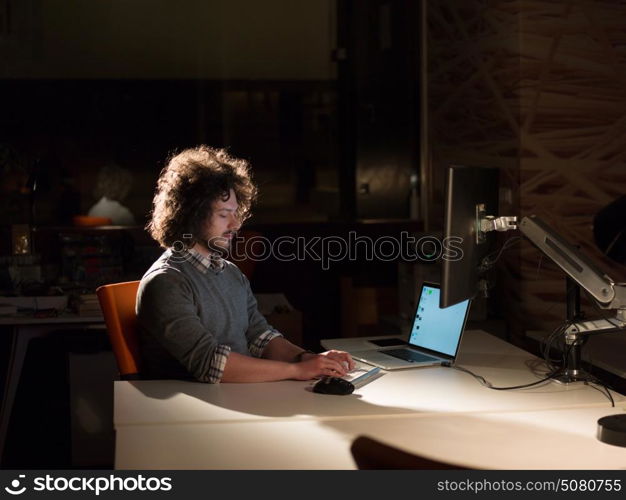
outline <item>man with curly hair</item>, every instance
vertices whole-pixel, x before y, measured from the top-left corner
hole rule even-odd
[[[307,380],[323,376],[342,376],[355,365],[349,354],[341,351],[332,351],[316,354],[292,344],[270,325],[259,312],[247,279],[235,265],[224,258],[238,229],[249,214],[257,191],[250,177],[247,161],[231,157],[225,150],[201,146],[173,156],[160,175],[153,203],[152,217],[148,229],[153,238],[166,250],[141,279],[137,299],[137,312],[140,336],[141,372],[145,378],[181,378],[210,383],[227,382],[262,382],[288,379]]]

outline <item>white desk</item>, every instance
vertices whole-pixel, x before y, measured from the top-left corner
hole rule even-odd
[[[220,384],[214,385],[181,381],[149,381],[115,382],[115,425],[159,424],[211,422],[225,422],[276,419],[343,418],[420,413],[536,410],[594,406],[608,406],[608,399],[598,391],[581,384],[566,386],[552,382],[528,389],[515,391],[494,391],[483,387],[469,375],[449,368],[429,367],[425,368],[389,372],[346,397],[333,397],[309,392],[312,382],[287,381],[256,384]],[[472,331],[464,336],[459,363],[498,385],[517,385],[537,380],[528,367],[537,358],[495,337],[480,331]],[[341,339],[340,342],[366,342],[360,339]],[[625,399],[621,395],[614,393],[616,400]]]
[[[498,415],[504,412],[535,412],[539,423],[544,413],[556,410],[579,411],[577,418],[585,418],[587,411],[609,414],[618,412],[600,392],[582,384],[566,386],[552,382],[528,389],[506,392],[489,390],[465,373],[442,367],[428,367],[387,373],[348,396],[329,396],[309,392],[311,382],[288,381],[260,384],[224,384],[212,385],[180,381],[139,381],[115,383],[116,467],[121,468],[289,468],[291,462],[295,468],[352,468],[352,462],[346,460],[350,441],[361,432],[393,443],[396,435],[385,430],[397,427],[400,422],[431,422],[432,427],[440,424],[443,415],[447,419],[457,416],[459,425],[485,414]],[[460,364],[484,376],[496,385],[515,385],[537,380],[528,367],[537,361],[533,356],[497,338],[480,331],[466,333],[461,349]],[[363,339],[340,339],[324,342],[325,347],[362,348]],[[315,450],[329,439],[337,441],[337,460],[329,462],[327,453],[320,454]],[[171,460],[155,451],[158,444],[171,455]],[[194,450],[184,459],[186,447],[177,448],[177,441]],[[411,444],[413,451],[422,450],[421,441]],[[613,393],[616,402],[624,401],[624,396]],[[595,420],[593,418],[591,436],[595,441]],[[508,423],[501,432],[508,433],[511,427]],[[458,440],[466,438],[457,433]]]
[[[469,468],[488,469],[626,469],[626,454],[624,449],[602,443],[595,438],[597,418],[621,412],[620,408],[579,408],[532,412],[498,412],[369,418],[349,420],[328,419],[253,421],[234,423],[214,423],[175,425],[122,426],[117,428],[116,469],[356,469],[349,447],[357,436],[366,435],[426,458]]]

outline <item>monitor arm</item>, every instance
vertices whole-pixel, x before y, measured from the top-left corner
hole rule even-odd
[[[602,309],[616,309],[619,322],[626,323],[626,286],[616,282],[596,267],[574,247],[558,235],[542,220],[535,216],[522,218],[519,228],[524,235],[581,287],[589,293],[597,302]]]
[[[585,337],[590,334],[605,333],[626,330],[626,285],[617,283],[607,275],[598,269],[581,253],[536,216],[522,218],[519,227],[521,232],[536,246],[565,272],[569,277],[590,294],[600,307],[604,309],[616,309],[616,314],[615,318],[590,321],[580,321],[580,317],[568,318],[571,322],[565,333],[565,343],[567,347],[567,358],[565,367],[562,374],[557,378],[560,382],[567,383],[590,380],[590,376],[580,368],[580,349]]]
[[[606,309],[617,310],[616,320],[621,327],[626,327],[626,285],[617,283],[596,267],[574,247],[559,235],[541,219],[535,216],[524,217],[517,226],[517,216],[505,216],[497,217],[486,215],[485,204],[477,204],[476,209],[476,243],[483,243],[486,239],[486,233],[492,231],[502,232],[519,228],[524,235],[581,287],[593,297],[601,308]],[[600,322],[589,322],[595,325],[588,325],[594,331],[598,329]],[[609,323],[613,329],[617,324]]]
[[[496,217],[491,215],[487,215],[485,204],[476,204],[476,243],[479,244],[486,242],[486,233],[492,231],[502,232],[517,229],[517,216],[506,216]]]

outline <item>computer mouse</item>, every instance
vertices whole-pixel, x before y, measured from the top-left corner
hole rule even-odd
[[[355,386],[350,382],[341,378],[335,377],[324,377],[317,382],[313,387],[313,392],[324,394],[341,395],[346,395],[350,394],[355,390]]]

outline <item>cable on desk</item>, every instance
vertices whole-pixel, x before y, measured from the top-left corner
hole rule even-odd
[[[481,385],[493,390],[511,390],[527,388],[538,385],[551,379],[560,373],[560,369],[555,371],[554,371],[544,378],[532,383],[514,386],[504,387],[495,387],[483,377],[474,373],[469,370],[462,367],[456,366],[449,363],[444,363],[443,366],[450,367],[468,374],[472,376],[481,383]],[[608,387],[603,383],[594,377],[589,380],[585,380],[583,384],[587,385],[600,392],[608,398],[611,403],[612,407],[615,407],[615,402]],[[605,389],[603,390],[595,386],[598,385]]]
[[[581,338],[578,342],[567,344],[567,349],[563,340],[562,343],[562,360],[563,366],[566,366],[572,348],[576,345],[584,345],[592,335],[595,335],[613,332],[617,330],[624,331],[625,328],[613,322],[600,308],[596,300],[585,290],[584,290],[593,305],[606,321],[617,328],[596,333],[588,333]],[[554,365],[555,360],[551,358],[549,353],[555,340],[562,339],[565,331],[576,322],[566,321],[559,326],[548,336],[541,340],[544,345],[544,359],[547,366],[551,369],[555,369],[557,365]],[[604,394],[611,403],[614,408],[615,403],[610,391],[610,387],[589,372],[589,380],[582,380],[585,385],[588,385]],[[601,389],[595,386],[603,387]]]
[[[453,368],[468,374],[475,378],[481,385],[493,390],[513,390],[526,388],[538,385],[547,381],[555,377],[562,371],[562,367],[558,367],[553,364],[554,360],[549,357],[549,352],[555,339],[561,336],[570,325],[569,320],[556,328],[544,341],[547,341],[544,354],[544,360],[547,366],[551,371],[546,377],[532,383],[506,387],[495,387],[483,377],[474,373],[466,368],[454,365],[448,362],[442,364],[442,366]],[[582,382],[597,390],[606,396],[611,403],[612,407],[615,407],[615,403],[608,386],[598,379],[590,374],[589,379]],[[567,346],[561,360],[563,364],[565,364],[574,345],[573,343]],[[605,390],[599,389],[596,385],[600,386]]]
[[[541,342],[542,345],[539,350],[542,351],[544,360],[549,371],[553,371],[559,368],[556,364],[557,360],[550,357],[550,352],[555,341],[562,339],[563,335],[569,326],[571,326],[571,322],[565,321],[556,327],[548,336],[543,338]],[[563,353],[564,349],[560,349],[562,353],[560,363],[564,364],[569,354],[570,346],[567,353]]]
[[[560,372],[561,369],[554,371],[544,378],[532,383],[514,386],[504,387],[495,387],[483,377],[474,373],[468,369],[448,363],[445,363],[441,366],[449,367],[461,371],[470,375],[474,377],[482,385],[490,389],[495,390],[512,390],[525,388],[534,386],[542,383],[546,381],[551,379]]]
[[[584,384],[589,386],[597,390],[603,394],[604,395],[606,395],[610,402],[612,407],[615,407],[615,403],[614,399],[611,394],[609,389],[606,385],[599,381],[599,380],[596,379],[592,381],[584,381]],[[596,387],[596,385],[600,385],[604,390],[600,389],[601,388]]]
[[[493,390],[513,390],[526,388],[538,385],[547,381],[553,378],[561,372],[562,368],[554,364],[558,361],[550,358],[550,351],[554,342],[562,336],[566,329],[570,326],[570,322],[566,321],[556,327],[548,337],[543,339],[544,346],[544,360],[548,368],[549,372],[547,376],[537,381],[527,384],[505,387],[495,387],[483,377],[474,373],[469,370],[459,366],[453,365],[450,363],[444,363],[443,366],[450,367],[468,374],[472,376],[482,385]],[[570,345],[560,360],[563,365],[569,354],[572,346]]]
[[[614,387],[602,381],[601,379],[594,375],[593,370],[594,367],[593,362],[593,358],[590,352],[589,361],[589,365],[588,373],[590,377],[589,384],[591,387],[596,388],[593,384],[600,386],[604,389],[603,393],[606,393],[607,397],[610,401],[613,407],[615,407],[615,402],[611,394],[611,390],[617,392]]]

